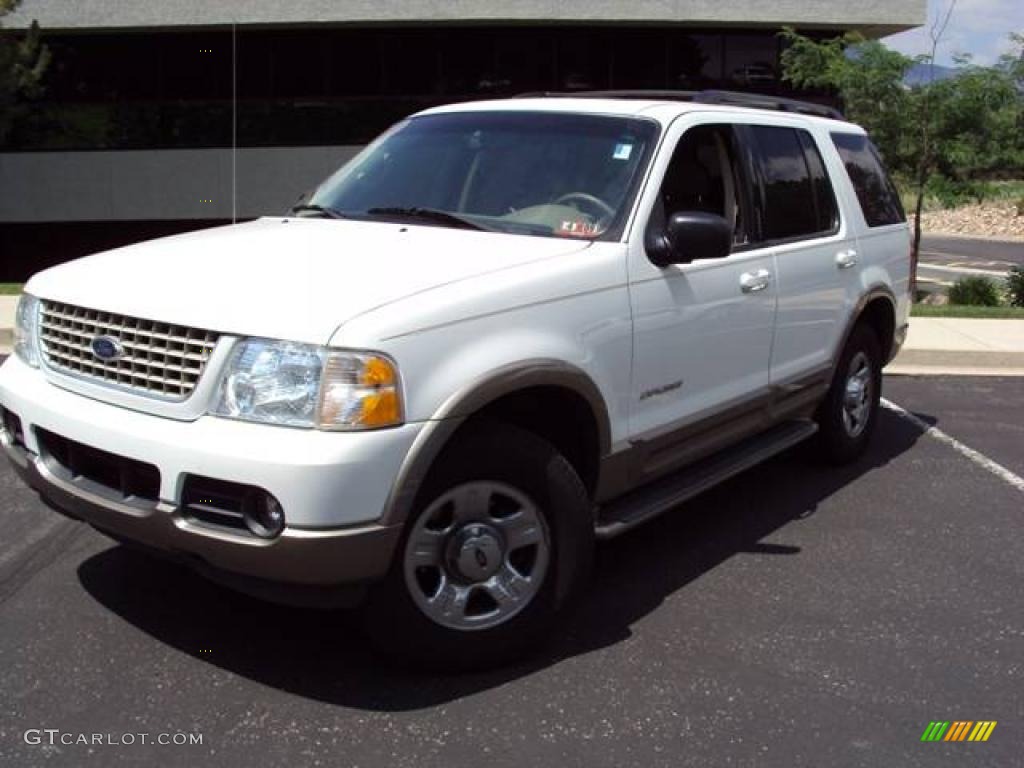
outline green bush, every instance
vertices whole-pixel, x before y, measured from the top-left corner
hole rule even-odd
[[[1000,304],[998,290],[995,283],[990,279],[979,276],[969,276],[958,280],[949,290],[948,296],[950,304],[978,306],[996,306]]]
[[[1024,268],[1017,266],[1013,266],[1009,271],[1007,279],[1007,291],[1010,304],[1016,307],[1024,307]],[[1024,204],[1023,199],[1019,205]]]
[[[941,208],[955,208],[974,203],[980,204],[995,194],[994,184],[984,181],[968,181],[951,179],[937,175],[929,180],[925,188],[927,197],[936,201]]]

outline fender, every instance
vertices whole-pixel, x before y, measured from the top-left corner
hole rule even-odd
[[[867,305],[877,298],[883,298],[888,301],[893,312],[894,322],[897,315],[897,302],[894,294],[888,286],[880,283],[872,286],[862,295],[851,313],[840,339],[839,343],[833,352],[831,363],[831,368],[833,375],[839,359],[853,329],[861,318]],[[891,345],[890,355],[883,365],[889,362],[898,350],[896,339],[881,341]],[[894,328],[894,334],[899,332],[899,328]]]
[[[578,367],[560,360],[539,358],[522,361],[498,368],[462,387],[447,399],[424,425],[403,461],[385,505],[380,524],[387,526],[405,524],[422,484],[435,460],[454,434],[467,418],[501,397],[530,387],[555,386],[570,390],[583,397],[591,407],[597,426],[600,457],[610,452],[610,423],[606,405],[600,391],[588,374]]]

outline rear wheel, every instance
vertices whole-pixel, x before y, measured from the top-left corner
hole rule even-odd
[[[416,504],[388,576],[372,593],[366,609],[367,629],[376,645],[394,657],[422,666],[446,669],[473,669],[507,662],[539,642],[585,581],[592,560],[593,524],[587,494],[573,468],[549,443],[530,433],[508,425],[476,425],[441,456]]]
[[[819,444],[828,460],[836,465],[854,461],[864,453],[876,423],[881,391],[881,347],[874,331],[869,325],[859,324],[854,328],[840,357],[831,386],[816,415],[819,426]]]

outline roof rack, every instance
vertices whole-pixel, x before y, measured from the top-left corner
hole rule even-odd
[[[840,111],[832,107],[816,103],[762,94],[717,90],[688,91],[682,90],[606,90],[600,91],[546,92],[524,93],[520,97],[602,98],[621,99],[642,99],[689,102],[707,104],[726,105],[803,114],[841,120],[846,120]]]

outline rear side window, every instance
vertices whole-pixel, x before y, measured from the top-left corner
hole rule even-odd
[[[905,215],[897,191],[886,173],[876,150],[868,138],[863,135],[840,133],[832,133],[832,139],[842,159],[857,196],[868,226],[875,227],[905,222]]]
[[[773,241],[818,236],[835,230],[837,220],[835,199],[820,156],[809,134],[797,129],[785,127],[753,126],[751,130],[759,150],[764,188],[763,235],[765,240]]]
[[[814,140],[808,132],[802,130],[798,132],[804,151],[814,191],[815,210],[819,232],[833,232],[837,230],[839,223],[839,216],[836,198],[819,150]]]

